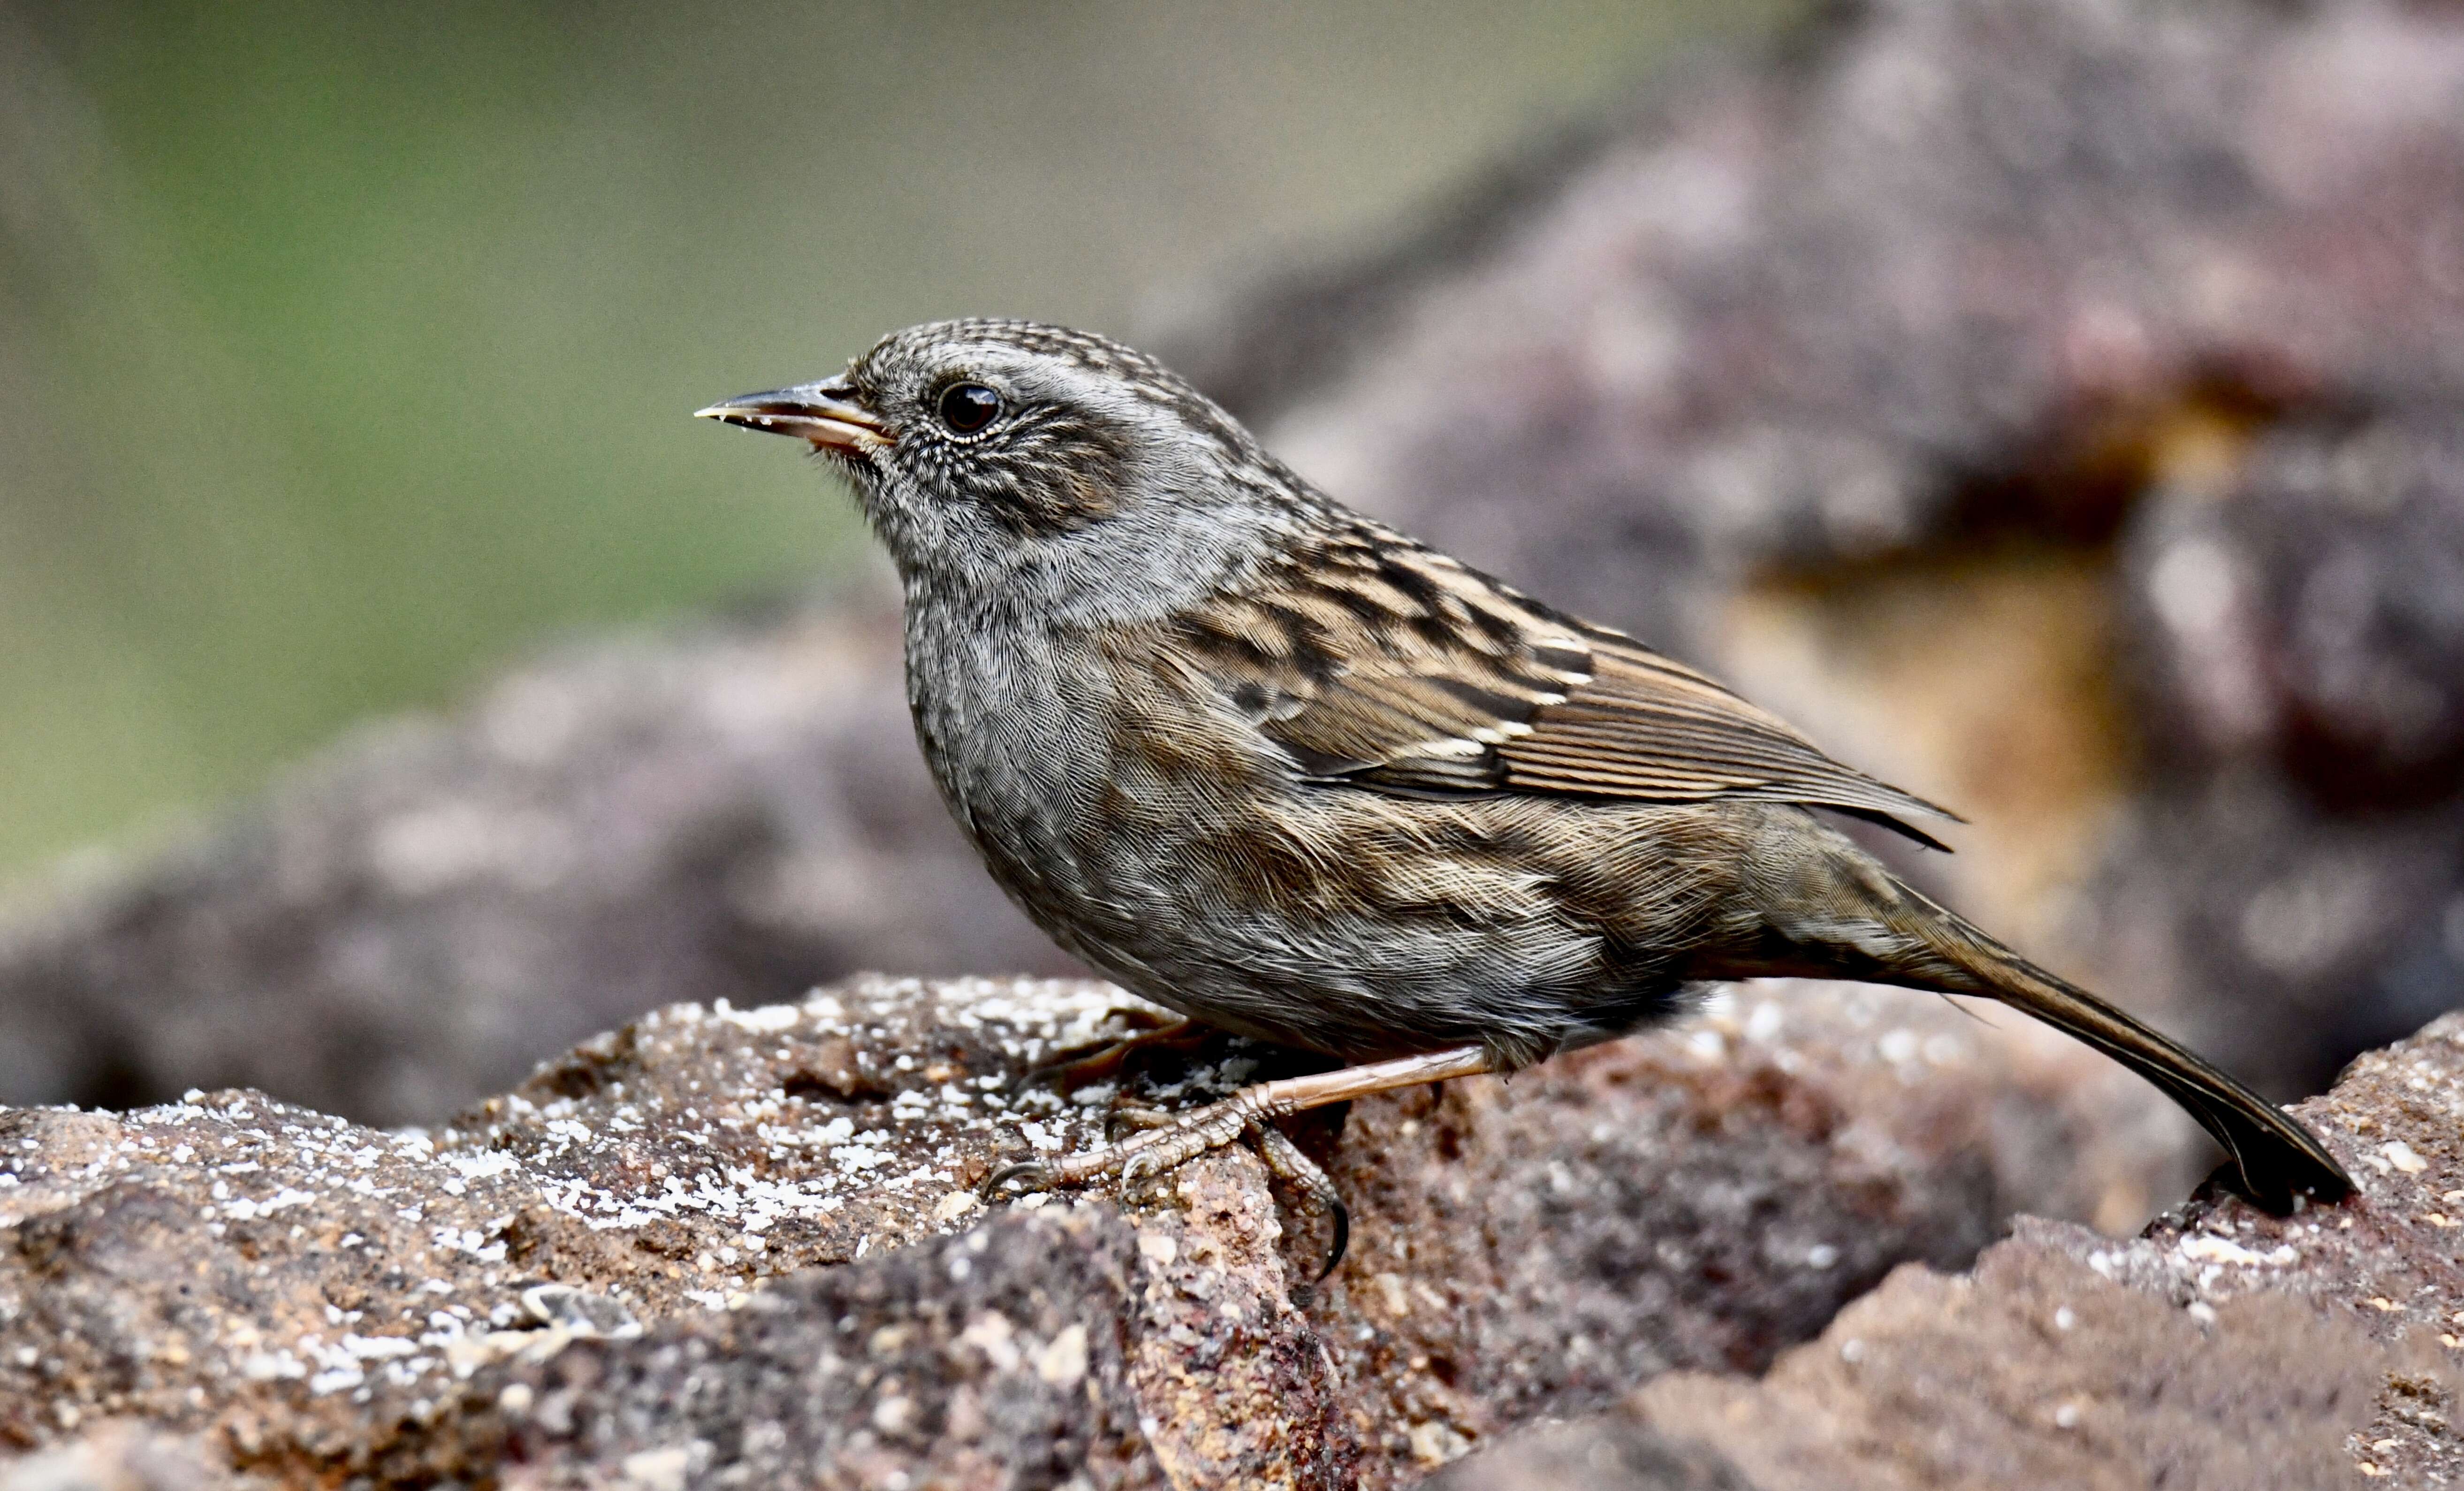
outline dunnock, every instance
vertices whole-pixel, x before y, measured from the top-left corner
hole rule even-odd
[[[1515,1069],[1667,1018],[1710,981],[1776,975],[1857,979],[1995,999],[2056,1025],[2130,1066],[2180,1103],[2231,1152],[2246,1193],[2274,1210],[2347,1193],[2350,1177],[2311,1133],[2233,1078],[2129,1015],[2029,962],[1900,880],[1824,819],[1841,813],[1936,843],[1906,820],[1944,811],[1831,759],[1779,718],[1623,634],[1557,611],[1341,505],[1294,475],[1226,413],[1152,359],[1102,338],[1049,325],[980,319],[922,325],[888,336],[833,379],[726,401],[701,415],[804,439],[843,469],[903,581],[908,694],[922,752],[951,810],[1004,890],[1061,945],[1131,990],[1206,1024],[1358,1064],[1260,1085],[1104,1148],[996,1175],[1051,1186],[1158,1171],[1251,1131],[1276,1165],[1327,1191],[1270,1121],[1305,1108],[1443,1078]]]

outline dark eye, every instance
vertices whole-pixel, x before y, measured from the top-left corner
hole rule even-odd
[[[941,421],[954,432],[964,434],[981,430],[1001,412],[1001,397],[993,390],[977,383],[957,383],[943,390],[936,407]]]

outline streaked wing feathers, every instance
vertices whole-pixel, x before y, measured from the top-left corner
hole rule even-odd
[[[1736,797],[1825,807],[1882,822],[1928,845],[1937,841],[1899,820],[1901,814],[1956,815],[1833,760],[1791,726],[1705,677],[1619,634],[1555,613],[1442,555],[1368,523],[1240,593],[1225,593],[1184,620],[1180,639],[1230,700],[1311,777],[1410,794],[1522,791],[1680,802]]]

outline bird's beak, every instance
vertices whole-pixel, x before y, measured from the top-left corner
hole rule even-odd
[[[833,449],[858,453],[891,443],[891,436],[878,417],[858,402],[853,389],[843,378],[740,396],[696,411],[694,414],[744,428],[803,438],[817,450]]]

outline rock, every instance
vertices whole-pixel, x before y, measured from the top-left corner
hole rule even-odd
[[[1573,1412],[1680,1365],[1753,1372],[1886,1275],[1893,1256],[1963,1261],[1994,1236],[2013,1209],[2136,1219],[2170,1186],[2145,1168],[2117,1195],[2096,1179],[2129,1168],[2127,1156],[2181,1152],[2131,1128],[2176,1122],[2116,1071],[2086,1071],[2085,1054],[2042,1032],[1987,1030],[1941,1002],[1892,991],[1804,985],[1743,990],[1728,1015],[1683,1031],[1562,1057],[1505,1082],[1459,1083],[1356,1106],[1331,1173],[1354,1206],[1355,1246],[1322,1308],[1313,1311],[1344,1383],[1397,1406],[1382,1423],[1360,1422],[1364,1456],[1385,1455],[1398,1482],[1522,1420]]]
[[[1397,1486],[1523,1422],[1606,1406],[1639,1378],[1674,1368],[1757,1369],[1907,1259],[1957,1267],[2016,1209],[2133,1213],[2172,1178],[2144,1166],[2172,1111],[2115,1069],[2042,1032],[1994,1030],[1904,991],[1773,985],[1682,1029],[1573,1054],[1523,1074],[1375,1099],[1299,1128],[1353,1202],[1353,1254],[1311,1297],[1326,1224],[1241,1149],[1214,1155],[1153,1185],[981,1210],[972,1188],[1020,1150],[1096,1144],[1109,1101],[1199,1102],[1287,1058],[1229,1041],[1069,1097],[1011,1084],[1024,1065],[1089,1039],[1126,995],[1090,982],[872,980],[755,1010],[673,1006],[584,1045],[437,1130],[382,1132],[239,1091],[128,1113],[0,1110],[0,1445],[43,1455],[114,1455],[77,1436],[121,1420],[209,1449],[216,1473],[521,1484],[719,1483],[817,1462],[923,1484]]]
[[[520,1484],[599,1486],[617,1477],[688,1484],[736,1475],[753,1483],[788,1483],[817,1469],[847,1483],[910,1482],[959,1486],[1224,1484],[1323,1487],[1344,1482],[1331,1381],[1282,1291],[1260,1295],[1256,1243],[1194,1222],[1140,1232],[1109,1211],[1050,1207],[1045,1214],[1002,1215],[965,1235],[897,1251],[869,1265],[803,1272],[726,1310],[684,1316],[638,1343],[585,1342],[540,1362],[481,1371],[466,1390],[477,1406],[409,1437],[381,1466],[394,1478],[481,1475],[509,1460],[526,1461]],[[1182,1182],[1193,1219],[1243,1186],[1207,1161]],[[1272,1232],[1255,1185],[1223,1217]]]
[[[2122,563],[2145,690],[2168,707],[2147,711],[2149,747],[2162,767],[2101,877],[2096,919],[2105,935],[2132,948],[2141,989],[2189,1014],[2190,1035],[2214,1056],[2243,1070],[2281,1070],[2305,1040],[2337,1055],[2391,1041],[2455,1004],[2464,974],[2464,802],[2455,790],[2464,761],[2464,447],[2453,409],[2295,421],[2258,440],[2228,490],[2167,503],[2127,536]],[[2179,844],[2198,854],[2199,874],[2176,874],[2163,849]]]
[[[2222,501],[2180,501],[2137,532],[2125,568],[2134,603],[2145,612],[2150,691],[2187,705],[2180,715],[2156,722],[2151,742],[2187,772],[2204,766],[2259,764],[2280,771],[2328,807],[2432,803],[2450,798],[2464,759],[2464,443],[2449,408],[2430,406],[2283,422],[2256,442]]]
[[[15,1458],[12,1464],[0,1458],[0,1491],[271,1491],[275,1481],[231,1471],[196,1438],[155,1433],[131,1422],[108,1423],[53,1450]]]
[[[1296,464],[1352,499],[1583,609],[1711,653],[1721,646],[1719,592],[1761,575],[1962,548],[1989,535],[2101,544],[2143,499],[2231,473],[2239,439],[2286,418],[2408,400],[2452,408],[2464,259],[2450,210],[2464,184],[2464,26],[2430,9],[2350,0],[2288,11],[2253,6],[1972,0],[1876,6],[1790,44],[1796,56],[1703,67],[1573,147],[1542,155],[1554,187],[1537,191],[1518,170],[1376,258],[1358,294],[1385,307],[1309,365],[1246,332],[1314,292],[1267,283],[1158,328],[1155,350],[1206,371]],[[1463,217],[1507,220],[1473,234]]]
[[[1617,1414],[1568,1424],[1552,1424],[1521,1434],[1496,1450],[1481,1454],[1422,1484],[1459,1491],[1755,1491],[1736,1465],[1709,1447],[1668,1439],[1630,1417]]]
[[[2464,1473],[2464,1441],[2453,1429],[2464,1378],[2464,1015],[2448,1015],[2394,1049],[2363,1057],[2330,1094],[2297,1108],[2346,1157],[2363,1186],[2358,1200],[2287,1218],[2270,1217],[2231,1197],[2206,1191],[2134,1239],[2120,1242],[2072,1226],[2031,1219],[1957,1278],[1910,1264],[1842,1313],[1815,1343],[1789,1351],[1760,1382],[1678,1371],[1642,1386],[1612,1415],[1464,1461],[1440,1482],[1453,1491],[1527,1486],[1551,1464],[1607,1464],[1589,1483],[1605,1491],[1663,1485],[1651,1466],[1623,1471],[1632,1445],[1685,1445],[1702,1469],[1695,1483],[1758,1488],[1903,1487],[2003,1482],[2073,1486],[2280,1487],[2452,1484]]]

